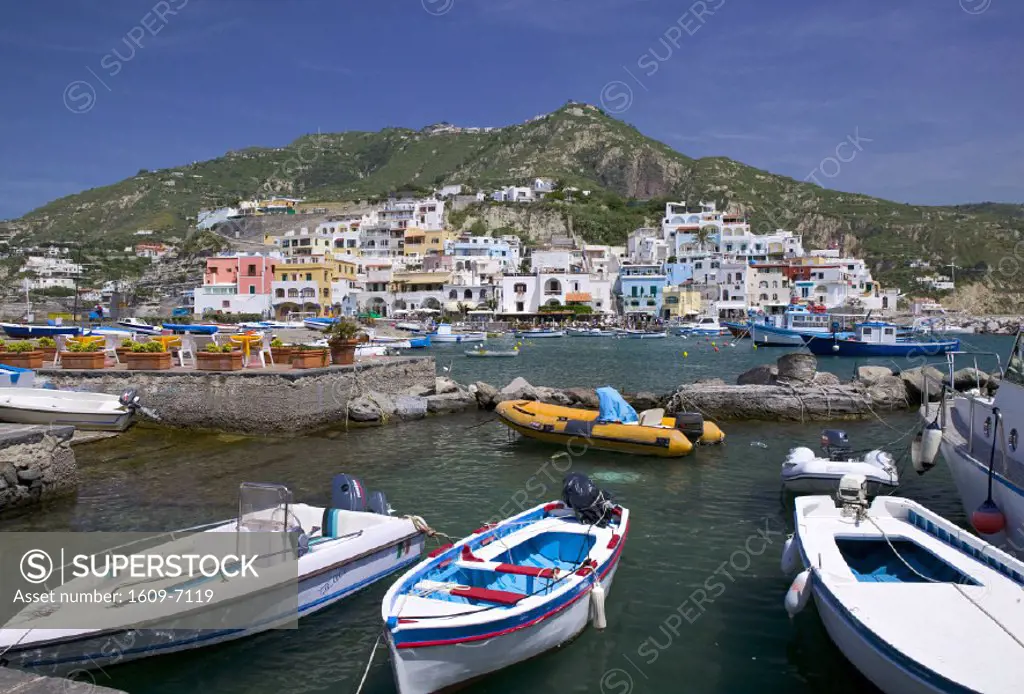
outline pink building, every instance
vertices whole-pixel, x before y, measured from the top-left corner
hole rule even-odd
[[[208,258],[202,286],[195,291],[195,312],[200,315],[206,312],[269,314],[272,294],[271,285],[279,258],[253,254],[238,254],[231,256],[219,256]]]

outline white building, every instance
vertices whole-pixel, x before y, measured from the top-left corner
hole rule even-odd
[[[649,228],[639,228],[630,233],[627,242],[627,255],[630,263],[642,265],[665,263],[672,254],[670,246],[661,236],[660,230]]]
[[[49,249],[46,256],[28,256],[21,270],[29,276],[28,282],[30,289],[42,289],[54,287],[61,287],[71,289],[75,287],[76,279],[82,274],[82,266],[64,257],[55,257],[50,251],[56,249]]]
[[[501,280],[501,295],[500,314],[513,315],[537,314],[542,306],[552,307],[563,306],[570,303],[588,304],[595,314],[614,314],[614,304],[612,298],[612,280],[582,272],[539,271],[532,274],[504,275]]]
[[[533,188],[522,186],[510,186],[494,191],[491,195],[491,199],[498,202],[531,202],[536,201],[537,197]]]

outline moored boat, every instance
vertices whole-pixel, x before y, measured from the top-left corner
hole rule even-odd
[[[51,337],[59,335],[79,335],[83,333],[83,327],[72,325],[40,325],[5,323],[0,323],[0,327],[7,336],[20,339],[29,339],[43,337]]]
[[[668,334],[666,331],[628,330],[622,330],[616,333],[616,337],[631,339],[659,339],[666,338]]]
[[[567,644],[592,621],[598,630],[606,626],[605,603],[629,533],[629,510],[613,503],[585,476],[574,472],[564,482],[563,500],[540,505],[493,525],[486,525],[452,546],[440,549],[400,578],[383,598],[382,615],[398,694],[426,694],[446,690]]]
[[[574,337],[613,337],[616,333],[612,330],[606,330],[598,328],[585,328],[581,329],[577,328],[566,329],[566,335]]]
[[[787,574],[802,567],[786,595],[785,606],[791,616],[800,612],[812,596],[826,632],[845,657],[873,684],[887,694],[916,694],[963,693],[1010,694],[1019,690],[1024,677],[1024,615],[1019,607],[1024,583],[1024,564],[912,500],[881,495],[868,505],[865,480],[853,475],[843,479],[837,499],[824,496],[799,497],[795,504],[796,535],[785,544],[782,566]]]
[[[54,426],[71,425],[81,429],[123,431],[130,426],[140,405],[135,389],[127,389],[119,396],[77,391],[65,391],[48,388],[16,387],[0,387],[0,421],[27,424],[41,424]]]
[[[189,324],[163,323],[162,326],[164,329],[176,334],[212,335],[218,333],[221,329],[219,325],[205,324]],[[231,326],[233,330],[235,326]]]
[[[116,321],[118,326],[129,330],[135,333],[143,335],[159,335],[163,333],[163,327],[151,325],[139,318],[130,317]]]
[[[871,450],[859,458],[854,456],[847,433],[840,430],[824,430],[821,434],[821,446],[825,455],[821,457],[808,447],[798,447],[791,450],[782,465],[781,475],[783,487],[795,493],[828,494],[835,492],[842,477],[847,474],[860,474],[867,480],[869,497],[889,492],[899,486],[899,477],[893,456],[881,450]]]
[[[586,410],[524,400],[500,402],[495,411],[502,423],[526,437],[550,443],[566,444],[578,441],[596,449],[662,457],[680,457],[691,453],[694,443],[717,443],[724,440],[724,434],[713,422],[705,421],[701,415],[694,413],[683,413],[666,417],[663,409],[647,410],[639,414],[612,387],[597,388],[600,410]]]
[[[290,490],[279,484],[243,483],[239,491],[239,517],[171,533],[171,542],[134,550],[144,557],[180,555],[200,549],[237,552],[257,545],[256,579],[224,571],[213,580],[187,573],[126,583],[125,575],[108,578],[75,578],[52,592],[73,594],[87,591],[119,595],[113,601],[80,606],[59,599],[42,612],[33,604],[0,629],[0,649],[11,666],[52,676],[105,667],[146,657],[210,646],[281,627],[324,609],[420,559],[426,524],[416,517],[392,517],[386,498],[379,491],[368,498],[360,481],[341,474],[333,479],[331,508],[293,503]],[[162,593],[179,599],[145,600]],[[215,629],[226,618],[232,622]],[[264,547],[279,550],[268,554]],[[116,548],[131,556],[129,549]]]
[[[429,336],[432,342],[443,343],[482,342],[487,340],[486,332],[453,332],[450,324],[439,324],[434,333],[430,333]]]
[[[924,356],[945,354],[959,349],[959,341],[900,339],[898,335],[898,326],[888,323],[874,321],[857,324],[854,337],[843,338],[838,334],[823,336],[803,336],[807,348],[814,354],[852,357],[871,357],[888,356],[904,357],[916,355]]]
[[[537,329],[519,330],[514,332],[513,335],[517,338],[544,339],[542,338],[556,338],[565,337],[565,330],[547,329]]]
[[[676,329],[677,335],[713,336],[722,335],[729,331],[720,325],[717,318],[706,316],[694,322],[680,324]]]

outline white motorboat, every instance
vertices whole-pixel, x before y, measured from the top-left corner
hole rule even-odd
[[[481,342],[486,341],[487,337],[486,332],[453,332],[450,324],[439,324],[434,332],[429,334],[432,342],[443,343]]]
[[[585,328],[581,329],[575,328],[571,328],[566,330],[567,335],[575,337],[613,337],[616,333],[612,330],[606,330],[598,328]]]
[[[631,339],[659,339],[666,338],[668,334],[664,331],[627,330],[621,330],[616,333],[616,337]]]
[[[966,514],[977,531],[1006,551],[1024,557],[1024,449],[1020,445],[1019,435],[1024,429],[1024,333],[1018,333],[1011,355],[994,396],[976,388],[964,393],[956,393],[939,403],[925,404],[921,413],[929,425],[920,433],[913,457],[915,467],[921,474],[931,468],[938,449],[948,465]],[[950,382],[955,369],[956,353],[948,357]],[[936,391],[940,384],[932,384]]]
[[[513,333],[514,337],[519,338],[528,338],[532,339],[549,338],[557,338],[564,337],[566,333],[564,330],[550,329],[529,329],[527,330],[520,330]]]
[[[0,389],[4,389],[16,387],[24,389],[29,388],[33,388],[35,384],[35,372],[34,370],[0,364]]]
[[[888,492],[897,487],[899,483],[898,473],[894,459],[889,453],[879,450],[872,450],[860,458],[852,457],[850,442],[846,432],[838,430],[824,430],[821,435],[821,446],[825,453],[824,457],[817,456],[811,448],[799,447],[791,450],[782,465],[781,477],[784,488],[796,493],[829,494],[835,491],[842,477],[847,474],[861,474],[868,482],[870,496]]]
[[[0,421],[25,424],[70,425],[83,429],[122,431],[130,426],[139,407],[139,399],[135,389],[127,389],[120,396],[98,393],[59,390],[47,388],[0,387]]]
[[[440,549],[400,578],[383,598],[382,615],[398,694],[425,694],[444,690],[568,644],[593,619],[596,629],[605,627],[604,601],[620,559],[629,525],[629,510],[613,504],[583,475],[575,472],[565,479],[564,501],[543,504],[493,525],[486,525],[452,546]]]
[[[59,599],[53,603],[30,605],[0,629],[0,652],[9,666],[53,676],[106,667],[146,657],[210,646],[293,624],[295,620],[316,613],[420,559],[427,525],[417,517],[393,517],[382,493],[376,492],[367,499],[362,483],[346,475],[337,475],[332,482],[331,508],[293,503],[288,487],[276,484],[242,483],[239,493],[239,513],[236,518],[171,533],[172,541],[154,547],[110,550],[151,560],[152,555],[210,554],[212,546],[234,551],[259,545],[258,578],[236,576],[224,569],[211,578],[189,573],[170,578],[154,577],[75,578],[52,590],[56,594],[93,593],[119,595],[116,600],[80,605]],[[173,599],[133,598],[139,594],[177,596]],[[44,584],[27,586],[36,592],[48,587]]]
[[[676,332],[678,335],[715,336],[729,333],[728,329],[721,326],[717,318],[704,316],[695,322],[685,322],[677,326]]]
[[[801,611],[812,596],[827,634],[850,662],[885,694],[940,694],[955,693],[1016,694],[1024,681],[1024,612],[1020,607],[1024,588],[1024,564],[917,503],[899,497],[879,496],[868,506],[865,480],[854,475],[843,479],[837,498],[809,496],[796,499],[795,521],[796,533],[785,545],[782,564],[786,574],[802,568],[787,593],[784,604],[791,617]]]
[[[163,333],[163,327],[150,325],[140,318],[128,317],[117,321],[117,325],[132,332],[143,335],[159,335]]]

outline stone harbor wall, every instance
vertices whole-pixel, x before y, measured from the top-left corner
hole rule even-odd
[[[230,372],[176,371],[87,371],[47,370],[43,371],[56,388],[119,394],[129,387],[137,389],[142,403],[140,418],[154,420],[162,425],[248,434],[300,433],[356,419],[355,415],[364,411],[366,403],[375,400],[390,403],[407,394],[432,390],[435,386],[435,365],[432,357],[398,357],[361,363],[354,366],[333,366],[329,368],[280,371],[252,369]],[[419,401],[408,403],[401,402],[412,410],[419,406]]]
[[[70,442],[75,430],[72,426],[51,427],[36,425],[0,424],[0,511],[35,503],[74,492],[78,483],[78,470]]]
[[[692,410],[712,419],[745,419],[781,421],[836,420],[872,417],[888,411],[914,409],[925,400],[937,401],[944,387],[959,390],[979,388],[990,392],[998,386],[999,374],[990,374],[971,368],[955,371],[952,379],[933,367],[909,369],[897,374],[887,367],[861,366],[852,380],[842,381],[834,373],[817,371],[816,357],[805,353],[792,353],[781,356],[776,363],[757,366],[739,376],[736,384],[726,384],[721,378],[680,385],[672,393],[660,394],[649,392],[623,393],[623,397],[638,411],[662,406],[668,414]],[[532,385],[523,378],[516,378],[502,389],[479,381],[467,389],[475,398],[479,408],[491,409],[504,400],[533,400],[571,407],[598,409],[597,393],[591,388],[558,389]]]

